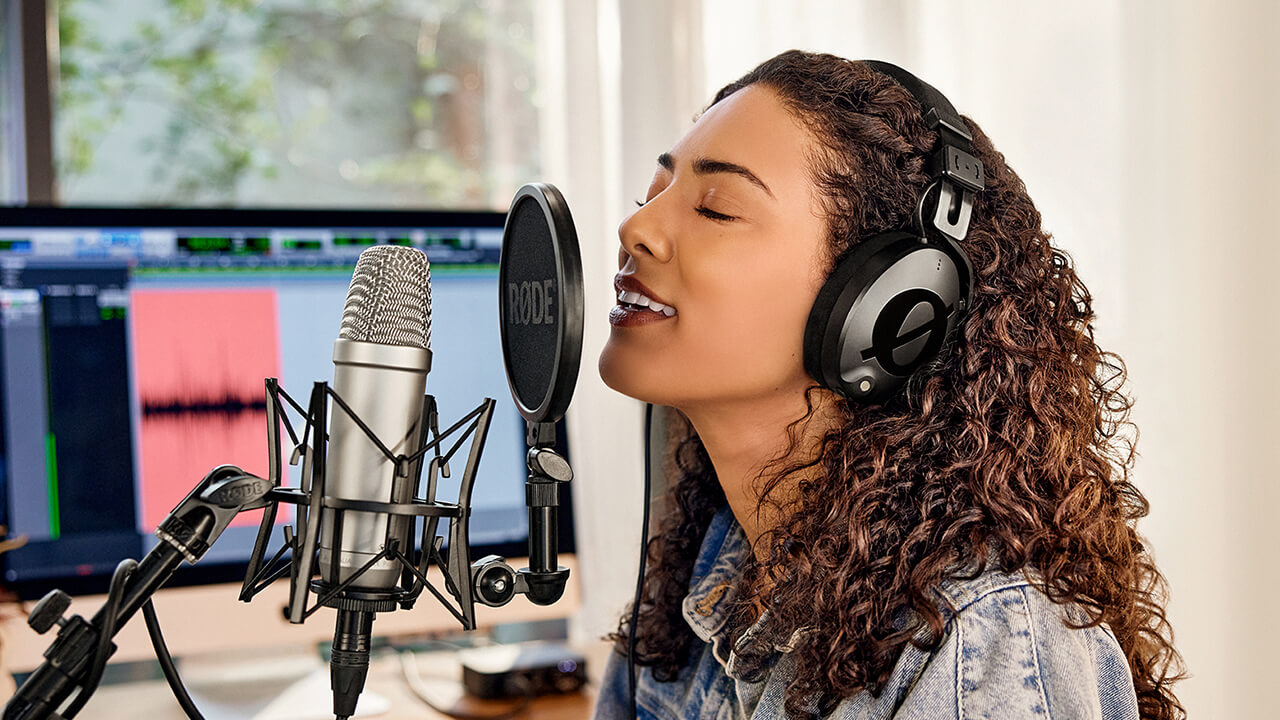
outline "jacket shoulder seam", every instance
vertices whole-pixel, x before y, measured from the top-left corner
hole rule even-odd
[[[1031,604],[1026,587],[1020,587],[1019,591],[1027,617],[1028,636],[1033,663],[1037,687],[1044,705],[1046,717],[1052,719],[1052,712],[1044,685],[1044,675],[1042,669],[1039,650],[1034,621],[1031,615]]]

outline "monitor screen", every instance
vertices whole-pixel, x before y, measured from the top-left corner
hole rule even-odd
[[[305,406],[314,382],[333,380],[332,351],[355,261],[362,249],[381,242],[422,248],[430,258],[432,365],[426,388],[437,400],[443,430],[488,398],[498,400],[475,481],[470,526],[473,559],[491,553],[517,557],[527,553],[525,426],[509,395],[499,341],[497,280],[504,214],[492,212],[0,208],[0,487],[3,521],[12,536],[26,536],[26,545],[3,555],[4,583],[28,598],[55,586],[71,592],[101,592],[118,560],[141,557],[157,542],[152,532],[170,511],[215,466],[228,463],[267,477],[265,377],[275,377],[289,394]],[[260,511],[240,514],[196,567],[183,567],[171,584],[240,580],[262,516]],[[437,500],[456,502],[461,467],[438,485]],[[561,551],[572,551],[571,508],[561,507]],[[292,506],[281,504],[276,523],[292,522]],[[296,487],[299,468],[286,466]]]

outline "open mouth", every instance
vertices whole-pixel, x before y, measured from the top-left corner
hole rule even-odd
[[[669,317],[675,316],[677,312],[674,307],[656,302],[641,293],[623,291],[618,294],[618,304],[625,309],[635,311],[649,311]]]

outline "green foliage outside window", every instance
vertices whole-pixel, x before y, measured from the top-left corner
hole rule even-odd
[[[69,204],[190,204],[464,207],[502,207],[514,188],[538,174],[535,50],[530,3],[475,0],[332,0],[318,1],[183,0],[59,0],[60,67],[55,96],[55,155],[60,201]]]

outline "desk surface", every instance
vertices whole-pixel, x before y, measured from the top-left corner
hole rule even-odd
[[[192,678],[180,664],[183,679],[206,720],[332,720],[328,670],[316,657],[314,669],[303,670],[304,675],[281,694],[279,686],[247,679],[240,683],[224,679],[211,685],[203,685],[198,671]],[[105,685],[96,692],[81,715],[99,720],[186,720],[165,681],[161,680]],[[413,693],[404,677],[400,658],[392,652],[373,658],[365,689],[376,708],[363,704],[355,718],[367,717],[373,720],[447,720],[447,716],[430,709]],[[433,652],[414,654],[422,688],[436,705],[467,713],[495,715],[514,706],[514,701],[483,701],[463,695],[459,662],[452,652]],[[577,649],[586,656],[590,682],[582,691],[564,695],[548,695],[536,699],[516,717],[531,720],[568,720],[589,718],[597,690],[596,683],[611,649],[605,642]],[[375,714],[362,714],[374,709],[384,710]]]

